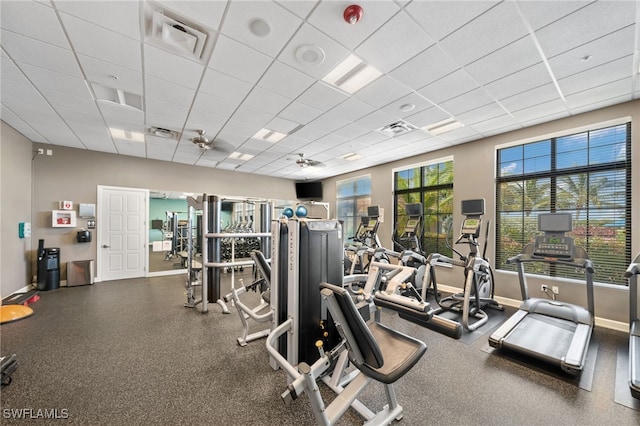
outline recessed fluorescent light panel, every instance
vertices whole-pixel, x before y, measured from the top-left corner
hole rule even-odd
[[[354,161],[362,158],[362,155],[355,153],[352,152],[352,153],[345,154],[339,157],[340,158],[347,161]]]
[[[422,128],[433,135],[438,135],[460,128],[465,126],[456,120],[452,117],[449,118],[441,121],[424,127]]]
[[[254,156],[250,154],[242,153],[235,151],[237,152],[232,152],[229,156],[229,158],[245,161],[246,161],[254,157]]]
[[[135,132],[119,129],[113,128],[109,128],[112,137],[117,139],[134,141],[135,142],[144,142],[145,138],[143,133]]]
[[[120,89],[117,89],[101,85],[97,83],[91,83],[94,92],[97,100],[100,101],[113,103],[122,106],[126,106],[142,110],[142,97],[138,95],[130,93]]]
[[[287,135],[279,132],[268,129],[263,128],[254,135],[253,138],[265,140],[271,142],[278,142],[287,136]]]
[[[382,72],[373,67],[366,64],[354,55],[351,55],[338,65],[323,78],[324,81],[350,94],[353,94],[375,80],[382,75]]]

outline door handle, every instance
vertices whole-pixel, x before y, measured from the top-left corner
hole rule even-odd
[[[110,246],[105,244],[101,246],[103,247],[101,248],[109,248]]]

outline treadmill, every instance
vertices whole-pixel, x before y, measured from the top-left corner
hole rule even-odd
[[[489,338],[489,345],[495,348],[503,348],[558,366],[567,373],[575,375],[583,370],[594,325],[593,265],[586,252],[582,247],[574,246],[574,239],[564,234],[572,229],[572,213],[545,213],[538,216],[538,230],[545,233],[536,237],[535,242],[526,245],[522,253],[507,260],[507,263],[515,263],[517,267],[523,301],[518,311],[501,325]],[[587,308],[555,300],[529,298],[524,265],[530,262],[540,262],[552,265],[564,265],[585,270],[586,280]]]
[[[640,320],[638,317],[638,276],[640,273],[640,252],[627,269],[624,276],[629,279],[629,313],[630,317],[629,324],[630,329],[629,344],[629,386],[633,397],[640,399]]]

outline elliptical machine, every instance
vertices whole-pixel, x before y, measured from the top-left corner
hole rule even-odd
[[[478,239],[482,226],[481,216],[485,213],[485,199],[474,199],[472,200],[462,200],[461,205],[462,214],[466,216],[461,226],[460,235],[453,245],[467,244],[469,248],[469,254],[465,256],[452,246],[447,245],[459,256],[459,260],[448,257],[438,253],[434,253],[428,256],[422,289],[422,299],[426,298],[428,288],[431,287],[435,295],[436,301],[439,307],[433,314],[437,315],[446,312],[455,312],[462,315],[462,326],[469,331],[474,331],[487,322],[489,317],[483,309],[490,308],[501,310],[505,309],[494,300],[494,278],[490,263],[486,257],[487,242],[490,222],[487,222],[484,245],[482,255],[478,254],[479,243]],[[446,264],[463,267],[465,280],[463,292],[440,299],[437,287],[437,281],[434,266],[438,264]],[[475,322],[470,322],[470,318],[476,318]]]

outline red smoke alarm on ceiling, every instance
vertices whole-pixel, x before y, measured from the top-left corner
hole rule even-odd
[[[350,24],[354,24],[358,22],[361,18],[363,14],[363,9],[358,5],[349,5],[344,11],[343,16],[346,22]]]

